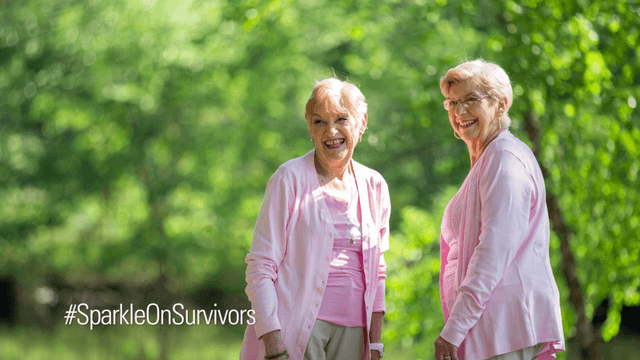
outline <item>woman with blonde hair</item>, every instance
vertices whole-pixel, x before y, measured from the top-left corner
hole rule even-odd
[[[455,136],[465,142],[469,151],[471,168],[462,186],[446,207],[441,226],[441,263],[440,286],[445,325],[435,344],[435,360],[485,359],[510,360],[553,359],[554,353],[565,351],[558,289],[552,271],[549,255],[550,231],[544,180],[537,160],[527,145],[515,137],[508,129],[511,122],[508,112],[514,98],[508,76],[498,65],[480,60],[463,63],[447,72],[440,82],[441,93],[446,97],[444,105]]]
[[[357,143],[362,139],[368,120],[366,99],[355,85],[330,77],[317,83],[306,105],[305,117],[314,149],[301,157],[290,160],[281,165],[268,182],[264,200],[255,227],[251,249],[246,258],[246,291],[255,312],[255,324],[247,327],[240,356],[241,360],[253,359],[334,360],[379,359],[384,354],[380,339],[384,310],[386,267],[383,254],[389,247],[389,226],[390,204],[387,184],[380,174],[354,161],[352,157]]]

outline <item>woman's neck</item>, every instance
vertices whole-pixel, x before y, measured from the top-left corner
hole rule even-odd
[[[314,161],[319,184],[328,195],[337,200],[346,204],[350,202],[353,197],[356,190],[355,178],[352,173],[349,166],[330,168],[323,167],[317,156]]]
[[[470,156],[471,168],[473,167],[480,157],[486,148],[499,134],[503,129],[497,129],[483,140],[477,139],[468,140],[467,144],[469,151]]]
[[[316,153],[314,157],[314,163],[317,173],[320,177],[325,178],[329,181],[333,179],[337,179],[341,181],[348,172],[350,160],[343,161],[336,163],[331,164],[319,158]]]

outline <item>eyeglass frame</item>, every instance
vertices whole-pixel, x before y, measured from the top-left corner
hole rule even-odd
[[[459,100],[453,101],[449,99],[445,100],[443,103],[443,107],[448,111],[452,111],[457,109],[458,104],[460,104],[467,110],[472,106],[473,106],[480,100],[487,97],[491,97],[491,95],[487,94],[483,95],[470,95],[467,99],[467,100]],[[476,99],[474,100],[468,100],[472,97],[476,97]],[[451,102],[455,102],[455,106],[454,104],[452,108]]]

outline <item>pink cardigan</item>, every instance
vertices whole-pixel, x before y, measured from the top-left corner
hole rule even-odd
[[[536,159],[528,146],[512,135],[508,130],[503,130],[489,145],[469,173],[462,186],[446,208],[441,230],[441,268],[440,285],[442,306],[446,323],[441,333],[442,338],[459,347],[459,358],[468,360],[485,359],[541,343],[547,343],[537,359],[555,359],[554,353],[564,351],[564,344],[559,295],[549,259],[549,244],[550,232],[544,180]],[[449,260],[456,261],[454,276],[444,279],[444,272]],[[449,256],[450,246],[457,241],[458,254]],[[459,208],[459,212],[452,214],[452,208]]]
[[[281,338],[292,360],[302,360],[310,334],[317,317],[328,277],[330,260],[332,255],[334,228],[329,211],[323,199],[322,190],[319,185],[314,164],[314,150],[299,158],[293,159],[282,164],[268,182],[264,200],[255,226],[253,240],[250,251],[246,258],[246,291],[255,313],[255,324],[247,326],[240,354],[240,360],[263,359],[265,355],[263,342],[257,339],[270,331],[281,330]],[[390,202],[387,184],[380,174],[352,160],[361,205],[363,242],[363,262],[366,282],[365,301],[367,324],[367,334],[371,324],[372,312],[385,311],[384,294],[385,290],[386,268],[383,254],[389,247],[389,228]],[[368,339],[366,335],[365,352],[362,358],[369,359]]]

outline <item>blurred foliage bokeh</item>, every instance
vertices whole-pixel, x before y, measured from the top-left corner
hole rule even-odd
[[[550,171],[546,189],[557,197],[564,216],[575,236],[571,243],[589,318],[605,299],[609,305],[600,333],[606,342],[619,334],[622,307],[640,305],[640,199],[638,181],[640,166],[640,123],[637,109],[640,90],[640,5],[637,1],[501,0],[327,0],[0,0],[0,277],[15,279],[20,289],[55,289],[54,283],[77,289],[116,284],[129,289],[161,289],[178,297],[203,292],[243,298],[245,259],[267,180],[280,163],[311,150],[303,109],[315,81],[334,75],[359,85],[369,104],[369,127],[354,156],[358,161],[381,172],[389,184],[392,200],[392,244],[388,255],[387,310],[383,338],[387,347],[403,351],[401,358],[429,359],[443,323],[438,290],[440,220],[445,206],[470,169],[466,145],[454,138],[444,109],[438,83],[447,70],[464,60],[482,58],[499,64],[509,73],[514,91],[511,132],[528,143],[522,120],[525,114],[534,114],[543,126],[541,161]],[[551,253],[556,279],[561,290],[565,337],[575,337],[573,309],[567,301],[567,287],[560,273],[559,240],[553,236]],[[2,357],[19,359],[10,343],[21,343],[20,330],[7,330],[0,348]],[[160,352],[135,352],[129,358],[158,358]],[[191,340],[181,338],[189,347],[205,341],[194,332]],[[79,337],[58,326],[60,339]],[[31,290],[20,292],[19,302],[34,296]],[[120,337],[134,341],[125,329]]]

